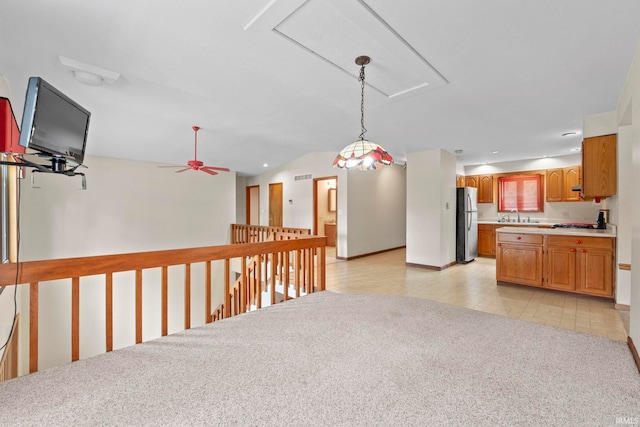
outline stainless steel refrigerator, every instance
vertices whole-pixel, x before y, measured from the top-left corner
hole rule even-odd
[[[456,259],[458,263],[467,263],[474,260],[477,256],[478,230],[477,219],[478,221],[477,202],[477,189],[472,187],[465,187],[461,188],[457,188],[456,218]]]

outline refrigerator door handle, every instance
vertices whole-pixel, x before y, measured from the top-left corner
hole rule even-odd
[[[469,194],[467,194],[468,204],[468,208],[466,216],[467,222],[467,231],[471,231],[472,213],[471,214],[472,205],[471,198]]]

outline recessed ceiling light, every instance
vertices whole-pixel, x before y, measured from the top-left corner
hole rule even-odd
[[[267,162],[266,164],[265,162],[263,165],[264,168],[267,168],[268,166]]]
[[[490,153],[494,154],[498,154],[499,152],[499,150],[495,150]]]
[[[457,153],[458,155],[463,153],[463,150],[461,149],[457,149],[454,151],[456,155]]]
[[[568,150],[572,152],[577,152],[581,151],[581,148],[579,147],[575,148],[572,148]]]

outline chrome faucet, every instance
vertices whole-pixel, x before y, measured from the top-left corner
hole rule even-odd
[[[520,217],[520,215],[517,209],[515,208],[510,211],[513,213],[515,212],[517,215],[517,222],[519,223],[521,222]]]

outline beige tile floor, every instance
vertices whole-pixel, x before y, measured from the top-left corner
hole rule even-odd
[[[441,271],[405,266],[405,248],[347,261],[335,261],[335,249],[327,248],[326,288],[333,291],[351,293],[376,293],[412,296],[524,320],[611,338],[616,340],[627,341],[627,334],[619,313],[611,300],[530,287],[513,285],[495,285],[495,259],[479,258],[467,265],[456,265]]]

